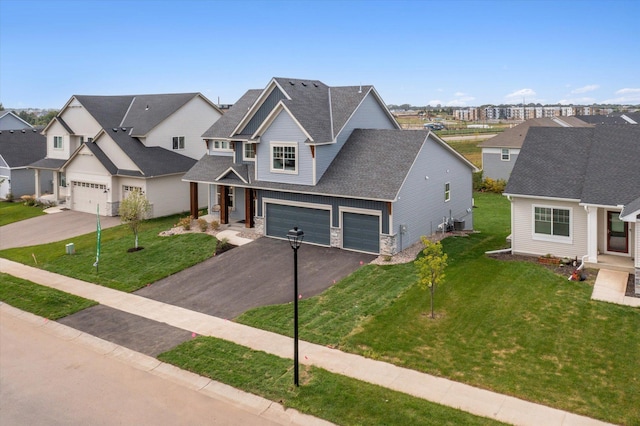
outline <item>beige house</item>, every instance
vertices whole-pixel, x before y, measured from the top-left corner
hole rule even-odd
[[[112,96],[91,96],[75,95],[67,102],[58,115],[43,131],[47,141],[47,157],[31,165],[39,173],[43,170],[54,171],[53,199],[73,210],[95,213],[99,209],[101,215],[117,215],[119,204],[131,190],[143,191],[152,204],[152,216],[160,216],[189,210],[189,185],[181,180],[183,174],[193,166],[206,152],[206,146],[200,135],[223,115],[220,109],[200,93]],[[36,187],[36,195],[41,196],[41,188]]]

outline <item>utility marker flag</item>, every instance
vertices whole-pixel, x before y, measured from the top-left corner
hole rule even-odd
[[[101,229],[99,213],[99,205],[97,205],[97,239],[96,256],[96,260],[94,264],[92,265],[98,268],[100,254],[101,238]]]

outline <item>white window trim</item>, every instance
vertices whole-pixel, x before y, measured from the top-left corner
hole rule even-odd
[[[270,170],[272,173],[287,174],[298,174],[299,158],[298,142],[271,142],[269,147],[270,151]],[[273,166],[273,152],[275,147],[294,147],[295,153],[295,169],[293,170],[275,169]]]
[[[243,142],[242,147],[242,151],[243,161],[251,161],[255,162],[257,155],[257,143],[253,142]],[[254,145],[254,156],[253,158],[247,157],[245,155],[246,151],[245,150],[246,145],[248,145],[250,144]]]
[[[451,186],[450,182],[445,182],[445,202],[449,202],[451,199]]]
[[[511,151],[510,149],[506,148],[502,148],[500,152],[501,161],[510,161]],[[504,154],[505,153],[506,150],[506,159]]]
[[[186,148],[186,140],[185,136],[173,136],[172,139],[172,148],[174,151],[183,150]],[[174,141],[174,139],[178,138],[178,146],[176,149],[173,145]],[[180,147],[180,137],[182,140],[182,147]]]
[[[236,211],[236,210],[235,187],[231,186],[228,186],[229,191],[228,192],[230,202],[231,206],[231,211]],[[216,202],[215,204],[219,206],[221,204],[220,201],[220,189],[221,185],[216,185],[216,192],[215,190],[216,196]]]
[[[213,139],[211,147],[212,146],[211,150],[217,152],[233,152],[233,150],[231,147],[231,141],[214,140]],[[227,148],[216,148],[215,146],[216,142],[227,145]]]
[[[570,207],[564,207],[549,205],[532,204],[531,209],[531,232],[533,240],[542,241],[553,242],[567,244],[573,244],[573,209]],[[552,216],[553,214],[553,209],[564,210],[569,210],[569,236],[550,235],[546,234],[540,234],[535,232],[535,208],[547,208],[552,209]]]
[[[57,150],[61,150],[64,149],[64,137],[62,136],[53,136],[53,149]],[[58,139],[59,137],[60,142],[60,146],[56,146],[56,139]]]

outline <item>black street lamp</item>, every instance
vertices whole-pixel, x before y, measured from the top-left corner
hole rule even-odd
[[[298,337],[298,267],[297,252],[301,244],[305,233],[296,226],[288,232],[287,237],[294,252],[294,383],[296,387],[299,386]]]

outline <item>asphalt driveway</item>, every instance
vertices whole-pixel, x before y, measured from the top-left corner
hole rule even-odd
[[[263,237],[253,242],[233,249],[155,283],[136,292],[141,296],[222,318],[231,319],[253,307],[285,303],[293,300],[293,252],[288,241]],[[324,291],[337,281],[353,272],[361,266],[373,260],[376,256],[330,248],[304,244],[298,251],[299,285],[299,294],[304,298],[308,298]]]
[[[0,227],[0,250],[18,247],[23,247],[59,241],[65,241],[72,242],[73,237],[96,231],[96,215],[77,211],[65,210],[59,212],[36,217],[13,223]],[[117,226],[121,223],[119,217],[100,216],[101,229]]]

